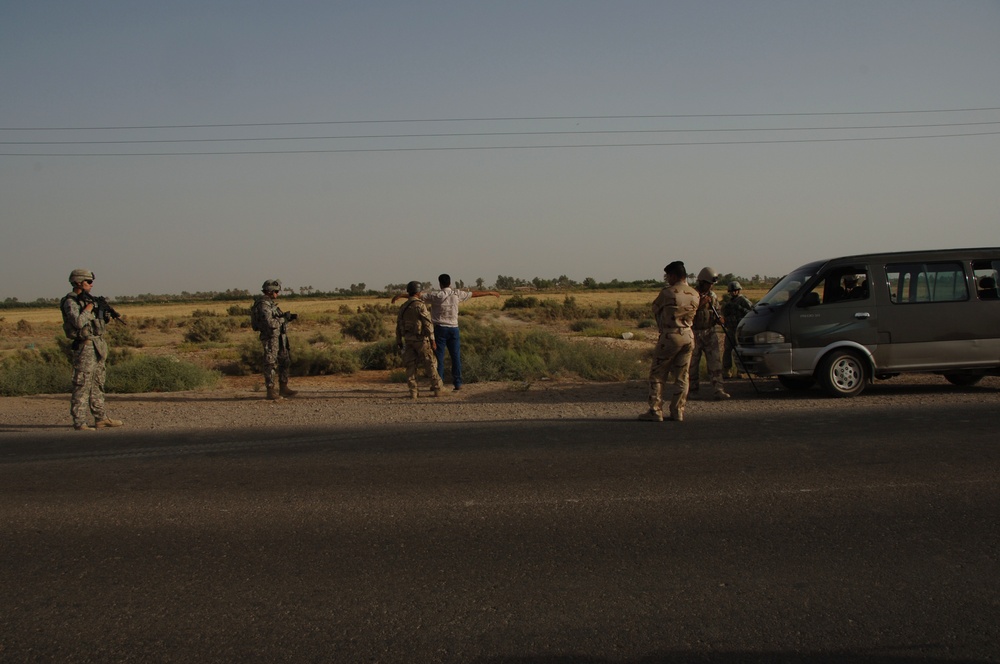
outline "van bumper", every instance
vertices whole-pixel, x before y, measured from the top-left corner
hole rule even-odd
[[[791,344],[778,344],[769,346],[745,347],[740,347],[739,352],[746,370],[751,373],[759,376],[794,375],[792,367],[792,349]]]

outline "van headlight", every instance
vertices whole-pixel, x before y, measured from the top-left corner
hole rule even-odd
[[[754,334],[754,345],[765,345],[780,344],[785,342],[783,335],[773,331],[767,331]]]

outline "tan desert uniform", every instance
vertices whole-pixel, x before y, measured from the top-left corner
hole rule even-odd
[[[718,310],[718,297],[712,290],[700,296],[700,301],[693,325],[695,343],[692,353],[689,378],[690,387],[691,391],[698,391],[699,385],[700,361],[703,353],[705,357],[707,368],[715,397],[728,396],[724,389],[723,377],[722,356],[716,325],[720,322],[713,311],[713,307]]]
[[[437,370],[437,363],[431,344],[433,336],[433,324],[426,306],[417,295],[412,295],[401,308],[397,318],[396,335],[397,346],[403,347],[403,361],[407,374],[407,382],[411,398],[416,398],[418,393],[417,376],[419,367],[423,365],[431,379],[432,393],[435,397],[444,386]]]
[[[683,281],[663,288],[653,304],[653,311],[659,330],[659,339],[654,353],[649,376],[650,387],[649,400],[650,411],[662,417],[663,389],[666,382],[673,383],[674,387],[670,405],[670,418],[682,422],[688,391],[688,369],[694,344],[694,339],[691,326],[698,307],[699,297],[697,292]]]

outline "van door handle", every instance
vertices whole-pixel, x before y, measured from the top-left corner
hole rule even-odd
[[[864,320],[870,318],[870,313],[866,312],[859,312],[854,314],[854,317],[859,320]]]

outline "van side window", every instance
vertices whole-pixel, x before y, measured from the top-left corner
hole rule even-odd
[[[886,266],[886,274],[892,302],[897,304],[966,301],[969,297],[965,272],[961,263],[891,264]]]
[[[972,266],[977,288],[977,295],[980,300],[1000,301],[1000,289],[998,289],[998,282],[1000,282],[1000,260],[995,260],[991,261],[975,261]]]
[[[864,300],[869,298],[869,274],[866,267],[860,266],[853,267],[841,267],[829,273],[814,286],[811,292],[803,297],[803,303],[807,306],[840,302],[851,300]]]

